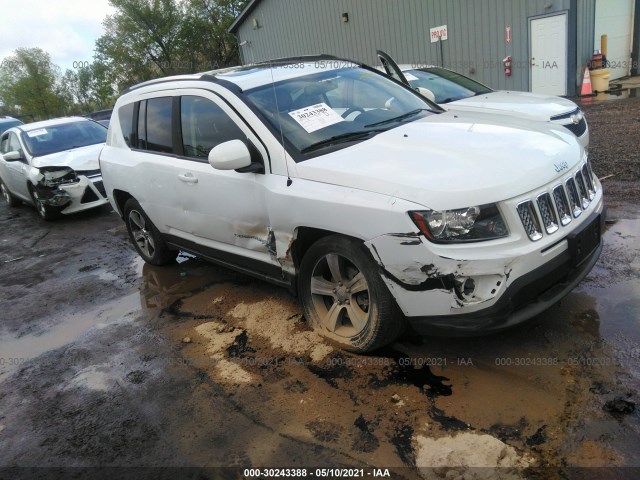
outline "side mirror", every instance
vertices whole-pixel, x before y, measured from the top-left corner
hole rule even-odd
[[[233,170],[245,168],[251,165],[251,155],[249,150],[245,143],[236,139],[219,144],[210,151],[208,157],[208,161],[213,168],[220,170]]]
[[[23,154],[19,151],[11,151],[3,155],[4,160],[8,162],[20,161],[24,161],[25,159]]]
[[[417,87],[416,90],[423,96],[434,103],[436,103],[435,100],[435,96],[432,91],[426,88],[422,87]]]

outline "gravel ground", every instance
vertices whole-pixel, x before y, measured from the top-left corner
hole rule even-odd
[[[623,200],[636,203],[640,200],[640,190],[637,183],[640,179],[640,98],[631,98],[601,102],[593,98],[574,99],[583,109],[589,125],[590,133],[590,156],[593,168],[597,176],[601,178],[612,175],[612,177],[605,179],[604,184],[608,201],[616,203]]]

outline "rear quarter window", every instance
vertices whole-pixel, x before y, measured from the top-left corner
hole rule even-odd
[[[118,113],[118,117],[120,125],[121,130],[125,141],[128,146],[131,147],[133,146],[134,133],[133,130],[133,124],[134,104],[132,103],[123,106],[119,108]]]

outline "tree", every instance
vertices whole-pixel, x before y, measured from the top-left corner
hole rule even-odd
[[[80,67],[76,71],[67,70],[62,78],[62,89],[66,98],[70,99],[69,104],[68,114],[84,114],[112,106],[115,101],[113,85],[109,82],[106,67],[98,61],[94,63]]]
[[[96,41],[96,58],[107,67],[114,82],[118,84],[121,88],[130,84],[173,73],[175,61],[178,57],[177,42],[181,24],[181,7],[173,0],[109,0],[117,10],[115,14],[107,17],[103,23],[106,33]]]
[[[180,37],[180,50],[183,56],[196,67],[193,71],[209,70],[239,64],[240,60],[238,48],[235,37],[227,31],[232,22],[240,13],[245,2],[236,0],[187,0],[185,7],[185,15]]]
[[[61,76],[59,67],[52,62],[48,53],[39,48],[18,48],[13,55],[4,59],[0,65],[0,97],[5,109],[19,113],[31,114],[38,119],[44,119],[65,114],[65,97],[60,88],[60,81]]]
[[[246,2],[242,0],[109,0],[117,12],[104,20],[105,34],[96,41],[96,58],[109,74],[111,82],[117,84],[120,89],[135,83],[167,75],[203,71],[238,63],[239,59],[235,38],[227,32],[227,28],[239,13]]]

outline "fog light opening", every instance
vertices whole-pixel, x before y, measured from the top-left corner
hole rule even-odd
[[[471,301],[475,297],[476,289],[476,283],[474,279],[469,277],[462,277],[457,279],[456,280],[456,290],[460,298],[467,301]]]

